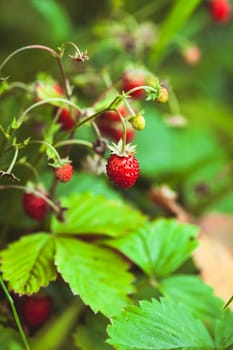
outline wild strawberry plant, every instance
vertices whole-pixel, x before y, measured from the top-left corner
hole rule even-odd
[[[199,278],[197,269],[192,262],[192,253],[198,245],[199,228],[195,225],[182,223],[172,218],[154,218],[141,211],[137,204],[123,198],[124,194],[140,182],[140,165],[137,158],[136,135],[146,128],[147,114],[141,108],[143,102],[159,106],[168,102],[173,93],[169,85],[145,67],[126,68],[115,80],[111,80],[111,74],[105,75],[105,89],[97,85],[95,100],[86,104],[72,85],[64,67],[67,50],[72,49],[71,59],[75,64],[88,66],[88,51],[82,51],[71,41],[56,50],[43,45],[31,45],[20,48],[8,56],[0,66],[2,93],[13,93],[15,86],[7,75],[7,62],[23,51],[43,50],[56,61],[60,74],[57,79],[41,74],[29,86],[20,85],[26,92],[15,116],[8,119],[1,125],[0,175],[1,179],[0,190],[6,201],[2,227],[1,250],[1,284],[5,297],[9,302],[1,319],[0,333],[6,349],[49,349],[74,348],[86,350],[113,349],[125,350],[166,349],[231,349],[233,345],[233,314],[220,298],[215,296],[213,290]],[[180,0],[180,6],[185,5],[188,14],[198,1],[188,3]],[[176,6],[167,23],[170,27],[178,10]],[[59,316],[56,312],[56,301],[59,301]],[[163,46],[159,46],[156,55],[160,55]],[[69,334],[73,334],[73,342],[67,340]]]

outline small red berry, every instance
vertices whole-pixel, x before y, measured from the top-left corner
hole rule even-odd
[[[70,181],[73,175],[73,168],[71,164],[69,163],[67,163],[62,166],[57,168],[55,168],[55,175],[58,180],[62,182],[66,182]]]
[[[123,136],[123,128],[122,123],[118,114],[116,111],[106,111],[96,119],[96,121],[101,133],[108,138],[112,139],[113,141],[118,142]],[[135,132],[133,128],[130,123],[127,122],[126,137],[126,142],[128,143],[132,141],[135,136]],[[123,104],[118,107],[119,112],[121,113],[123,117],[127,116],[128,112],[127,108]]]
[[[123,74],[122,81],[122,85],[121,87],[124,92],[127,92],[134,88],[137,88],[143,85],[145,85],[145,75],[140,72],[134,71],[130,71]],[[145,94],[144,89],[140,89],[133,91],[130,95],[132,98],[137,99],[143,98]]]
[[[71,114],[69,110],[65,108],[61,108],[59,111],[59,107],[55,107],[54,110],[54,114],[55,116],[58,112],[59,113],[57,121],[61,126],[61,129],[65,131],[69,131],[70,130],[74,127],[76,123],[74,119],[73,119]],[[77,113],[76,112],[75,117],[77,117]]]
[[[215,21],[225,23],[223,22],[227,22],[230,18],[231,14],[231,10],[232,10],[230,2],[227,0],[211,0],[209,4],[209,9],[210,13]]]
[[[120,156],[116,154],[111,154],[111,155],[107,162],[106,168],[107,174],[111,181],[112,181],[119,187],[125,189],[132,187],[138,179],[139,175],[140,168],[139,163],[134,155],[122,156]]]
[[[25,193],[23,197],[23,207],[26,214],[33,219],[36,220],[40,221],[44,219],[49,209],[48,204],[45,199],[32,193]],[[45,195],[47,194],[43,193],[41,194]]]
[[[35,100],[38,102],[43,100],[47,98],[54,97],[60,97],[64,96],[64,92],[62,88],[58,83],[54,83],[42,82],[39,81],[35,83]]]
[[[98,124],[99,129],[103,135],[111,139],[116,142],[118,142],[123,136],[123,128],[121,123],[119,122],[115,123],[106,123]],[[134,138],[135,136],[135,132],[132,126],[129,124],[128,126],[127,124],[126,135],[126,141],[127,143],[131,142]]]
[[[54,90],[61,96],[65,95],[64,94],[63,88],[57,83],[54,85]]]
[[[22,310],[24,321],[26,322],[28,326],[33,327],[37,327],[43,324],[49,317],[51,313],[52,309],[52,303],[51,298],[50,298],[46,296],[30,296],[25,299],[23,303]]]
[[[110,110],[105,112],[97,118],[99,119],[97,120],[102,120],[115,121],[120,121],[120,117],[118,113],[114,110]],[[126,106],[122,104],[117,108],[118,110],[124,118],[126,116],[128,112]]]

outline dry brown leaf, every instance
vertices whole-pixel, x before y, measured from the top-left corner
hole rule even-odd
[[[199,220],[199,224],[201,228],[202,231],[206,234],[220,241],[228,247],[229,247],[229,249],[233,248],[233,215],[214,212],[203,215]]]
[[[229,300],[233,293],[233,257],[229,249],[221,243],[216,239],[205,234],[201,234],[199,238],[200,245],[194,252],[193,257],[195,263],[200,270],[201,276],[204,281],[209,285],[213,287],[216,295],[220,297],[226,302]],[[231,305],[232,309],[233,307],[232,303]]]

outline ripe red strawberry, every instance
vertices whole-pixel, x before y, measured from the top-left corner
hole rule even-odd
[[[127,145],[124,152],[118,151],[118,149],[120,150],[122,146],[121,140],[118,145],[111,147],[112,153],[107,161],[106,170],[108,176],[110,180],[114,182],[117,186],[123,189],[127,189],[133,186],[139,177],[140,167],[139,163],[133,153],[135,150],[134,146]]]
[[[113,110],[110,110],[105,112],[100,116],[98,117],[98,121],[104,120],[113,121],[120,121],[120,118],[117,112]],[[121,113],[123,117],[127,116],[127,111],[128,113],[126,106],[123,104],[117,108],[120,113]]]
[[[69,163],[67,163],[62,166],[57,168],[55,168],[55,175],[58,180],[62,182],[66,182],[70,181],[73,175],[73,168],[71,164]]]
[[[225,23],[223,22],[227,22],[230,19],[231,13],[232,8],[230,3],[229,0],[211,0],[209,4],[209,9],[210,13],[215,21]]]
[[[64,94],[63,88],[57,83],[54,85],[54,90],[61,96],[65,95]]]
[[[74,127],[76,123],[74,119],[73,119],[71,114],[69,110],[65,108],[61,108],[59,111],[59,107],[55,107],[54,109],[54,113],[52,114],[57,115],[55,114],[59,113],[57,121],[61,126],[61,129],[65,131],[69,131],[70,130]],[[77,117],[77,113],[75,113],[75,118]]]
[[[31,327],[37,327],[43,324],[49,317],[51,313],[52,309],[52,303],[51,299],[47,296],[31,296],[26,298],[23,302],[22,309],[23,318],[26,324]]]
[[[40,221],[44,219],[49,209],[48,204],[45,199],[33,193],[24,193],[23,200],[23,207],[26,214],[33,219],[36,220]],[[41,191],[43,195],[47,196],[46,195],[46,194]]]
[[[145,85],[145,77],[143,73],[142,75],[142,72],[135,70],[137,71],[129,71],[124,73],[122,79],[122,85],[121,87],[124,92],[127,92],[134,88],[139,87],[143,85]],[[143,97],[144,97],[145,94],[144,89],[138,89],[131,93],[130,96],[135,99],[139,99]]]
[[[121,123],[119,122],[115,123],[104,123],[98,124],[100,130],[103,136],[105,136],[111,139],[116,142],[118,142],[123,136],[123,128]],[[134,139],[135,135],[135,131],[131,125],[127,125],[126,134],[126,142],[128,143],[132,141]]]
[[[35,83],[35,100],[38,102],[43,100],[47,98],[54,97],[62,97],[64,96],[64,92],[62,88],[58,83],[42,82],[39,81]]]
[[[97,124],[103,136],[107,136],[106,137],[111,139],[115,142],[118,142],[123,136],[123,128],[122,123],[118,114],[116,111],[106,111],[96,119]],[[132,141],[135,135],[135,132],[130,123],[127,123],[126,138],[127,143]],[[123,104],[118,107],[119,112],[121,113],[123,117],[127,117],[128,111],[126,107]]]

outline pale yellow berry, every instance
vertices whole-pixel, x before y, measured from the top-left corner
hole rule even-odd
[[[156,102],[162,103],[166,103],[168,100],[168,90],[164,87],[160,86],[159,93],[158,97],[156,98]]]
[[[145,122],[146,124],[144,116],[140,115],[137,115],[131,119],[131,123],[134,129],[139,131],[144,129],[145,127]]]

